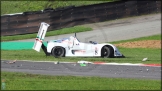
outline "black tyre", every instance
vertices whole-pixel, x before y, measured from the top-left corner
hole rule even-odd
[[[108,58],[112,58],[114,54],[112,53],[114,53],[112,48],[110,47],[104,46],[101,51],[101,57]]]
[[[65,49],[63,47],[57,46],[56,48],[55,46],[52,50],[52,52],[51,52],[54,57],[64,57],[65,55]]]

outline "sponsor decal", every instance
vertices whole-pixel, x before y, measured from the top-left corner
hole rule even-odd
[[[75,52],[85,53],[85,50],[75,50]]]
[[[83,50],[72,50],[76,53],[85,53],[87,51]]]
[[[71,51],[74,56],[75,54],[76,53],[85,53],[87,51],[83,50],[73,50]]]
[[[71,44],[73,43],[69,41],[62,41],[62,43],[66,43]]]
[[[95,47],[95,55],[99,54],[98,53],[98,49],[99,48]]]
[[[79,43],[76,43],[76,45],[79,45]]]
[[[42,40],[41,40],[37,38],[36,37],[36,41],[38,41],[42,43]]]

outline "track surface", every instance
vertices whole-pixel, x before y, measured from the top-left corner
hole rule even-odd
[[[60,75],[65,75],[86,76],[94,76],[109,77],[113,77],[134,78],[140,78],[157,79],[161,79],[161,67],[133,66],[109,65],[97,65],[91,64],[88,66],[84,67],[80,67],[78,63],[76,66],[75,66],[69,63],[67,64],[57,64],[45,62],[44,63],[26,62],[17,62],[13,64],[6,64],[5,62],[1,61],[1,70],[19,72],[26,72],[35,74],[39,74]],[[98,43],[115,41],[129,39],[135,38],[152,35],[159,34],[161,33],[161,12],[160,14],[156,14],[144,16],[128,18],[124,19],[116,20],[108,22],[93,24],[86,25],[86,26],[90,26],[94,28],[94,29],[95,30],[86,32],[78,33],[77,36],[82,42],[88,42],[89,40],[93,40],[98,42]],[[65,37],[69,37],[71,35],[75,35],[73,34],[65,34],[67,35],[62,35],[50,37],[46,37],[44,41],[51,40],[52,40]],[[17,40],[20,41],[35,41],[34,37],[33,39],[21,40]]]
[[[41,74],[58,75],[66,75],[83,76],[97,76],[104,77],[129,78],[140,78],[145,79],[143,78],[150,79],[161,79],[161,68],[159,67],[140,66],[131,66],[113,65],[108,65],[90,64],[86,64],[88,65],[83,67],[76,63],[66,63],[54,64],[54,62],[39,62],[21,61],[16,61],[15,63],[11,64],[5,63],[8,61],[1,61],[1,65],[2,69],[1,70],[17,72],[24,72],[36,74]]]

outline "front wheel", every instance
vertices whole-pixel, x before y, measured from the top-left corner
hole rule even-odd
[[[63,47],[57,46],[56,48],[55,46],[52,50],[52,52],[51,52],[54,57],[64,57],[65,55],[65,51]]]
[[[108,58],[114,57],[113,56],[113,49],[111,47],[105,46],[104,46],[101,51],[101,57]]]

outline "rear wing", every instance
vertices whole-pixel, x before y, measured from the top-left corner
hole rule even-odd
[[[36,38],[34,43],[33,48],[35,51],[40,52],[40,47],[41,49],[42,43],[43,41],[48,28],[50,25],[44,22],[41,22],[41,24]]]

